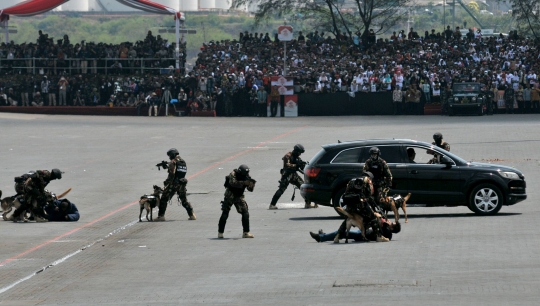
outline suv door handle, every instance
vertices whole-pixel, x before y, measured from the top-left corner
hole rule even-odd
[[[412,170],[408,173],[413,174],[418,174],[418,171],[416,170]]]

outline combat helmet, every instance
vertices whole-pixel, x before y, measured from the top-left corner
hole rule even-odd
[[[177,155],[179,155],[179,151],[175,148],[172,148],[167,151],[167,155],[168,155],[170,159],[172,159]]]
[[[238,174],[239,174],[244,177],[248,176],[250,170],[248,166],[244,164],[243,164],[239,166],[237,170]]]
[[[299,155],[300,154],[304,153],[305,151],[304,146],[300,144],[296,144],[293,149],[293,153],[295,153]]]
[[[51,170],[51,179],[61,179],[62,177],[62,173],[59,169],[55,168]]]

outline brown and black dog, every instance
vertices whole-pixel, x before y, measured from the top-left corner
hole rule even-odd
[[[20,205],[19,201],[15,201],[16,197],[14,196],[10,196],[12,197],[7,197],[0,200],[0,204],[2,211],[2,216],[5,221],[9,220],[8,214],[12,211],[14,206],[16,210]],[[2,195],[2,191],[0,191],[0,199]]]
[[[403,210],[405,217],[405,223],[408,223],[408,219],[406,209],[406,204],[410,197],[412,193],[408,193],[405,197],[401,197],[401,195],[387,196],[385,192],[385,196],[381,197],[379,202],[382,208],[385,212],[385,215],[389,211],[393,211],[396,223],[399,221],[399,207]]]
[[[345,243],[348,243],[348,238],[351,226],[355,226],[357,227],[361,230],[361,234],[365,241],[366,240],[367,240],[365,236],[365,229],[363,219],[363,217],[357,214],[351,214],[340,207],[335,207],[335,208],[337,212],[342,214],[347,217],[346,222],[346,237]],[[339,231],[334,239],[334,243],[339,243]]]
[[[154,193],[150,195],[146,195],[141,196],[139,203],[140,205],[140,209],[139,222],[142,222],[141,218],[143,210],[146,209],[147,213],[146,212],[146,217],[147,221],[153,221],[153,216],[152,212],[153,208],[158,207],[160,203],[160,197],[163,192],[162,188],[156,185],[153,186],[154,190]],[[150,214],[150,220],[148,216],[148,215]]]

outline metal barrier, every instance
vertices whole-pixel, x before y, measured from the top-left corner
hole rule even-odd
[[[16,58],[10,59],[4,58],[0,58],[0,73],[25,74],[69,74],[84,74],[88,73],[95,74],[107,74],[138,73],[142,74],[149,71],[154,72],[159,71],[160,74],[166,74],[174,72],[177,58],[90,58],[86,59],[78,58],[59,59],[55,58]],[[185,59],[180,57],[180,68],[182,72],[185,65]]]

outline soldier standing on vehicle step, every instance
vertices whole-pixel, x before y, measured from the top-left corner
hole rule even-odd
[[[369,172],[373,174],[374,196],[378,205],[381,196],[385,196],[383,193],[385,189],[391,187],[392,183],[392,175],[387,164],[385,160],[380,157],[380,151],[378,147],[373,147],[369,149],[370,157],[366,161],[363,168],[363,172]],[[378,212],[383,212],[379,207],[372,207]]]
[[[269,209],[277,209],[277,202],[290,183],[299,189],[304,182],[302,178],[297,174],[297,171],[303,171],[306,164],[300,157],[301,154],[305,152],[304,147],[300,144],[294,145],[293,152],[289,152],[282,158],[283,162],[283,167],[281,170],[281,174],[282,176],[279,182],[279,188],[274,195],[272,199],[270,204]],[[306,201],[305,204],[305,208],[311,208],[310,202]],[[316,204],[312,207],[316,208],[319,206]]]
[[[450,146],[448,142],[443,141],[443,135],[438,132],[433,135],[434,142],[432,142],[432,145],[434,145],[438,147],[447,151],[450,151]],[[439,164],[440,162],[440,155],[436,153],[429,149],[426,153],[431,154],[435,156],[429,161],[428,160],[428,164]]]
[[[226,177],[225,186],[226,190],[224,195],[224,199],[221,203],[222,214],[221,215],[218,226],[218,238],[223,238],[226,223],[232,206],[234,205],[238,213],[242,215],[243,238],[255,238],[250,232],[249,213],[248,206],[244,198],[244,190],[247,188],[249,192],[253,192],[256,181],[252,179],[249,175],[250,170],[248,166],[243,164],[238,167],[239,168],[234,170]]]
[[[168,166],[168,177],[164,183],[164,191],[160,202],[157,221],[165,221],[165,213],[169,201],[176,193],[183,206],[186,210],[189,216],[189,220],[196,220],[196,215],[194,214],[192,205],[188,201],[186,195],[187,192],[186,187],[188,181],[185,177],[187,172],[187,166],[185,161],[180,157],[177,149],[173,148],[167,151],[167,154],[170,159]]]

